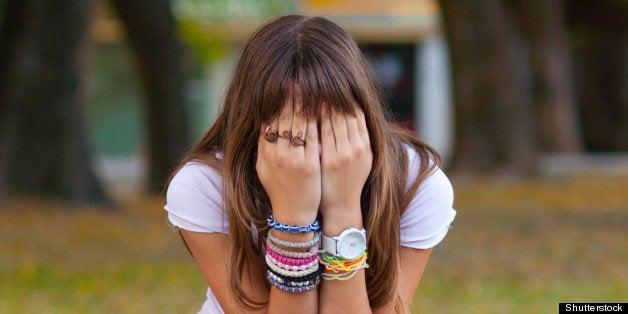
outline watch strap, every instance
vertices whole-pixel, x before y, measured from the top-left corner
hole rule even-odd
[[[321,238],[321,240],[322,250],[333,255],[338,255],[337,252],[337,247],[338,237],[329,237],[323,234]]]

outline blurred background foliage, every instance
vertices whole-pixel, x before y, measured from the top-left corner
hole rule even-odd
[[[173,9],[179,22],[179,27],[185,40],[194,50],[197,59],[202,65],[223,58],[230,52],[229,45],[230,39],[224,34],[213,32],[208,32],[212,24],[229,23],[251,23],[251,21],[263,21],[273,16],[295,12],[296,0],[245,1],[239,0],[234,1],[222,0],[178,0],[173,2]]]
[[[292,13],[321,14],[345,26],[359,42],[386,90],[385,96],[399,123],[416,131],[445,156],[447,172],[460,175],[529,176],[570,172],[574,169],[607,169],[623,164],[621,155],[628,147],[626,75],[626,4],[620,0],[530,1],[487,0],[472,2],[421,0],[367,1],[275,0],[271,1],[219,0],[87,1],[78,6],[64,8],[75,15],[63,15],[64,6],[41,10],[48,3],[43,0],[3,1],[3,49],[0,88],[2,123],[0,147],[0,199],[22,193],[54,196],[77,203],[113,202],[110,194],[120,190],[160,192],[170,171],[187,147],[204,133],[217,113],[224,89],[241,45],[260,23],[275,16]],[[78,122],[63,124],[64,119],[50,119],[49,109],[64,110]],[[63,132],[42,132],[42,125],[15,122],[41,119],[46,115],[46,128],[67,130]],[[58,62],[46,54],[66,55],[66,63],[78,66],[72,70]],[[34,151],[51,155],[48,162],[36,161]],[[63,94],[63,90],[72,90],[71,103]],[[40,168],[26,167],[25,160],[38,164]],[[68,80],[53,79],[61,74],[68,75]],[[48,27],[57,33],[37,32]],[[82,23],[87,27],[73,27],[72,23]],[[59,101],[59,106],[50,106],[51,100]],[[67,26],[52,26],[67,20]],[[50,169],[72,169],[57,173]],[[28,115],[25,109],[38,107]],[[69,160],[81,160],[80,167]],[[43,78],[36,73],[51,73]]]

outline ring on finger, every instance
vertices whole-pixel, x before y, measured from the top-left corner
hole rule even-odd
[[[271,131],[271,125],[269,125],[264,131],[264,136],[267,142],[273,143],[277,141],[278,137],[278,135],[276,131]]]
[[[286,130],[281,133],[281,135],[276,135],[280,138],[290,140],[292,139],[292,135],[291,131]]]
[[[296,136],[292,137],[290,140],[291,145],[296,147],[297,146],[305,146],[305,140],[301,138],[301,137],[303,133],[302,131],[299,131]]]

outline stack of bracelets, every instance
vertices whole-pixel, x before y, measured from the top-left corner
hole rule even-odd
[[[321,234],[317,231],[320,227],[318,221],[306,226],[291,226],[275,221],[271,214],[267,220],[270,229],[266,245],[266,254],[265,259],[267,267],[267,279],[270,284],[283,291],[293,293],[297,293],[314,290],[320,282],[321,275],[323,268],[319,267],[319,246]],[[274,231],[301,233],[314,232],[314,238],[306,242],[292,242],[279,239],[273,235]],[[289,249],[304,249],[307,248],[308,252],[302,252],[292,251]]]
[[[367,251],[365,250],[357,259],[350,260],[324,252],[320,254],[320,264],[324,265],[325,271],[322,275],[323,280],[346,280],[352,278],[357,273],[359,269],[368,268],[368,264],[366,263],[367,257]]]
[[[359,269],[368,268],[366,249],[360,256],[351,260],[325,252],[318,251],[321,238],[320,226],[318,221],[306,226],[287,225],[276,221],[271,214],[267,220],[270,228],[266,244],[266,253],[265,260],[267,267],[267,280],[275,287],[285,292],[298,293],[312,290],[317,287],[321,279],[328,280],[346,280],[351,278],[357,273]],[[297,233],[314,232],[314,238],[306,242],[292,242],[279,239],[273,235],[274,231]],[[308,248],[307,252],[292,251],[289,249],[304,249]]]

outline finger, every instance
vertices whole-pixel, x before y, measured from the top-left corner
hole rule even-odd
[[[283,143],[279,143],[279,145],[290,145],[289,139],[282,139],[285,131],[291,132],[292,128],[293,118],[293,100],[292,93],[290,92],[283,107],[278,120],[278,133],[279,137],[278,141]]]
[[[302,98],[301,89],[299,84],[295,84],[294,87],[293,97],[294,112],[292,122],[292,136],[299,136],[303,139],[307,138],[306,126],[307,122],[303,108],[303,103]],[[295,147],[302,147],[300,146],[292,146]]]
[[[348,139],[350,142],[355,141],[360,139],[361,137],[359,130],[357,114],[357,112],[354,114],[347,114],[345,115],[347,126],[347,131]]]
[[[344,114],[332,108],[331,111],[331,120],[337,151],[344,150],[342,149],[347,148],[349,143],[347,127],[347,122]]]
[[[262,129],[260,133],[260,137],[258,141],[258,154],[274,148],[278,140],[277,133],[278,121],[279,120],[275,119],[269,123],[262,123]]]
[[[319,158],[319,152],[318,137],[317,122],[315,118],[310,118],[307,123],[305,139],[306,141],[305,150],[305,154],[306,158],[315,158],[317,161]]]
[[[321,112],[320,131],[321,144],[322,148],[321,149],[324,156],[328,152],[334,152],[336,149],[336,145],[328,105],[325,103],[323,103],[320,108]]]
[[[358,129],[359,133],[362,138],[369,138],[368,130],[364,113],[360,108],[356,108],[355,112],[358,125]]]
[[[262,124],[261,130],[258,139],[258,155],[262,153],[264,146],[265,148],[265,143],[267,142],[265,138],[265,134],[266,128],[269,126],[266,124]]]
[[[259,172],[262,160],[264,155],[267,150],[268,144],[272,144],[266,140],[265,133],[268,126],[268,124],[262,124],[262,126],[258,140],[257,155],[256,166],[256,170]]]

